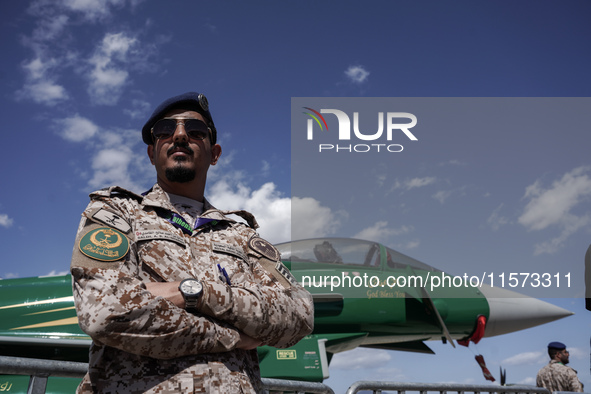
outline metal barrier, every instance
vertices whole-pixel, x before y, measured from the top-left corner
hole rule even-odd
[[[81,378],[85,375],[89,365],[86,363],[61,361],[14,357],[0,356],[0,374],[13,375],[30,375],[30,379],[27,394],[43,394],[46,392],[47,380],[49,376]],[[269,391],[287,391],[297,393],[335,394],[329,386],[321,383],[276,379],[262,378],[263,389]]]
[[[489,385],[450,384],[434,383],[418,383],[375,381],[358,381],[349,387],[346,394],[354,394],[362,390],[372,390],[374,394],[378,394],[385,390],[395,391],[399,394],[404,394],[408,391],[415,391],[424,394],[428,392],[438,392],[442,394],[452,392],[460,394],[469,393],[479,394],[484,393],[491,393],[508,394],[515,393],[552,394],[547,390],[539,387],[520,385],[505,386]],[[15,357],[0,356],[0,374],[11,375],[29,375],[30,379],[27,394],[44,394],[47,386],[47,379],[51,376],[61,377],[82,378],[88,369],[88,364],[84,363]],[[333,390],[328,386],[322,383],[262,378],[263,388],[266,392],[285,391],[299,394],[304,393],[334,394]],[[559,392],[553,394],[568,394]]]
[[[334,391],[328,386],[322,383],[309,382],[289,380],[262,378],[263,388],[268,391],[277,391],[281,392],[284,391],[293,392],[299,394],[307,393],[330,394],[334,394]]]
[[[520,385],[505,386],[489,385],[450,384],[436,383],[414,383],[398,382],[376,381],[358,381],[349,387],[346,394],[352,394],[357,393],[361,390],[373,390],[374,394],[383,392],[381,390],[393,390],[400,394],[404,394],[408,391],[417,391],[423,394],[430,391],[442,393],[455,392],[462,394],[468,392],[477,394],[482,393],[528,393],[551,394],[547,389],[532,386]]]

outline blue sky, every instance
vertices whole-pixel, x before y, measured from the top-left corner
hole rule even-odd
[[[210,174],[207,196],[220,208],[243,208],[254,212],[262,226],[261,233],[275,243],[289,239],[292,200],[310,198],[308,213],[316,212],[324,225],[315,228],[316,235],[355,236],[376,240],[445,271],[471,264],[478,273],[502,261],[528,271],[554,267],[580,272],[590,233],[591,164],[586,148],[587,137],[584,128],[567,128],[557,121],[555,131],[500,136],[480,130],[460,135],[442,127],[445,137],[417,124],[418,142],[390,162],[378,164],[366,178],[376,182],[364,200],[350,201],[349,195],[304,195],[291,183],[292,159],[291,134],[291,97],[589,97],[591,90],[589,41],[591,4],[584,1],[553,2],[545,1],[368,1],[230,2],[111,0],[39,0],[1,3],[0,41],[6,55],[0,58],[4,151],[1,157],[0,230],[4,254],[0,277],[7,278],[66,273],[77,225],[90,191],[115,183],[140,192],[150,187],[155,179],[138,132],[148,115],[163,99],[192,89],[207,94],[223,148],[222,159]],[[507,369],[510,382],[529,383],[546,360],[545,344],[562,339],[572,350],[571,363],[589,389],[589,337],[591,322],[577,295],[570,298],[552,298],[552,302],[575,312],[575,316],[531,330],[481,341],[478,349],[497,378],[499,363]],[[380,351],[358,350],[335,357],[328,383],[340,392],[357,379],[485,383],[471,351],[433,343],[435,356]],[[333,184],[343,186],[342,174],[336,169]],[[380,204],[375,196],[388,197],[388,205]]]

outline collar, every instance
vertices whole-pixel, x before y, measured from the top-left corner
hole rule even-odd
[[[148,207],[154,207],[166,209],[172,211],[176,211],[176,210],[172,203],[168,193],[165,192],[157,182],[152,188],[141,194],[144,196],[142,201],[142,205]],[[208,200],[204,198],[203,207],[204,212],[212,209],[217,210],[214,206],[210,204]],[[184,199],[190,201],[196,201],[177,195],[172,195],[177,198]]]
[[[208,221],[221,221],[236,222],[236,221],[227,217],[226,215],[235,214],[243,218],[251,228],[255,229],[259,227],[253,215],[246,211],[241,210],[231,211],[221,211],[216,208],[204,197],[203,212],[200,216],[200,220]],[[150,190],[144,193],[142,204],[145,207],[161,208],[169,211],[178,213],[175,207],[173,206],[167,193],[156,183]]]

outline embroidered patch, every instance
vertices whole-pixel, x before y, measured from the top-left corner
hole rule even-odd
[[[240,258],[245,261],[247,261],[247,259],[246,255],[242,249],[228,244],[220,243],[213,243],[213,247],[212,247],[214,252],[219,252],[229,254]]]
[[[168,240],[179,244],[183,246],[186,246],[183,238],[176,234],[162,230],[147,230],[143,231],[135,231],[136,241],[144,241],[157,239]]]
[[[131,230],[131,226],[122,218],[118,215],[112,212],[102,208],[95,212],[92,216],[92,218],[97,220],[107,225],[123,232],[127,234]]]
[[[271,260],[276,261],[280,259],[280,254],[276,248],[272,244],[265,240],[259,237],[254,237],[249,240],[249,247],[253,250],[261,254]]]
[[[278,272],[280,274],[293,285],[297,285],[297,281],[295,278],[287,268],[279,260],[275,266],[275,268]]]
[[[81,239],[79,243],[79,250],[85,255],[96,260],[110,262],[116,261],[122,259],[129,252],[129,242],[126,236],[121,232],[115,229],[107,227],[100,227],[87,232]]]

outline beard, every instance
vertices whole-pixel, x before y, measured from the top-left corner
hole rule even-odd
[[[177,165],[171,168],[167,168],[165,171],[165,175],[167,179],[171,182],[185,183],[191,181],[195,179],[196,174],[195,170],[184,167],[182,163],[188,159],[182,157],[176,158]],[[191,156],[194,155],[194,151],[190,148],[187,142],[183,142],[179,143],[175,142],[174,145],[169,148],[168,153],[169,155],[175,148],[182,148],[186,150]]]
[[[183,183],[189,182],[195,179],[196,174],[195,170],[187,168],[181,165],[179,165],[174,167],[165,169],[165,175],[168,181],[172,182]]]

